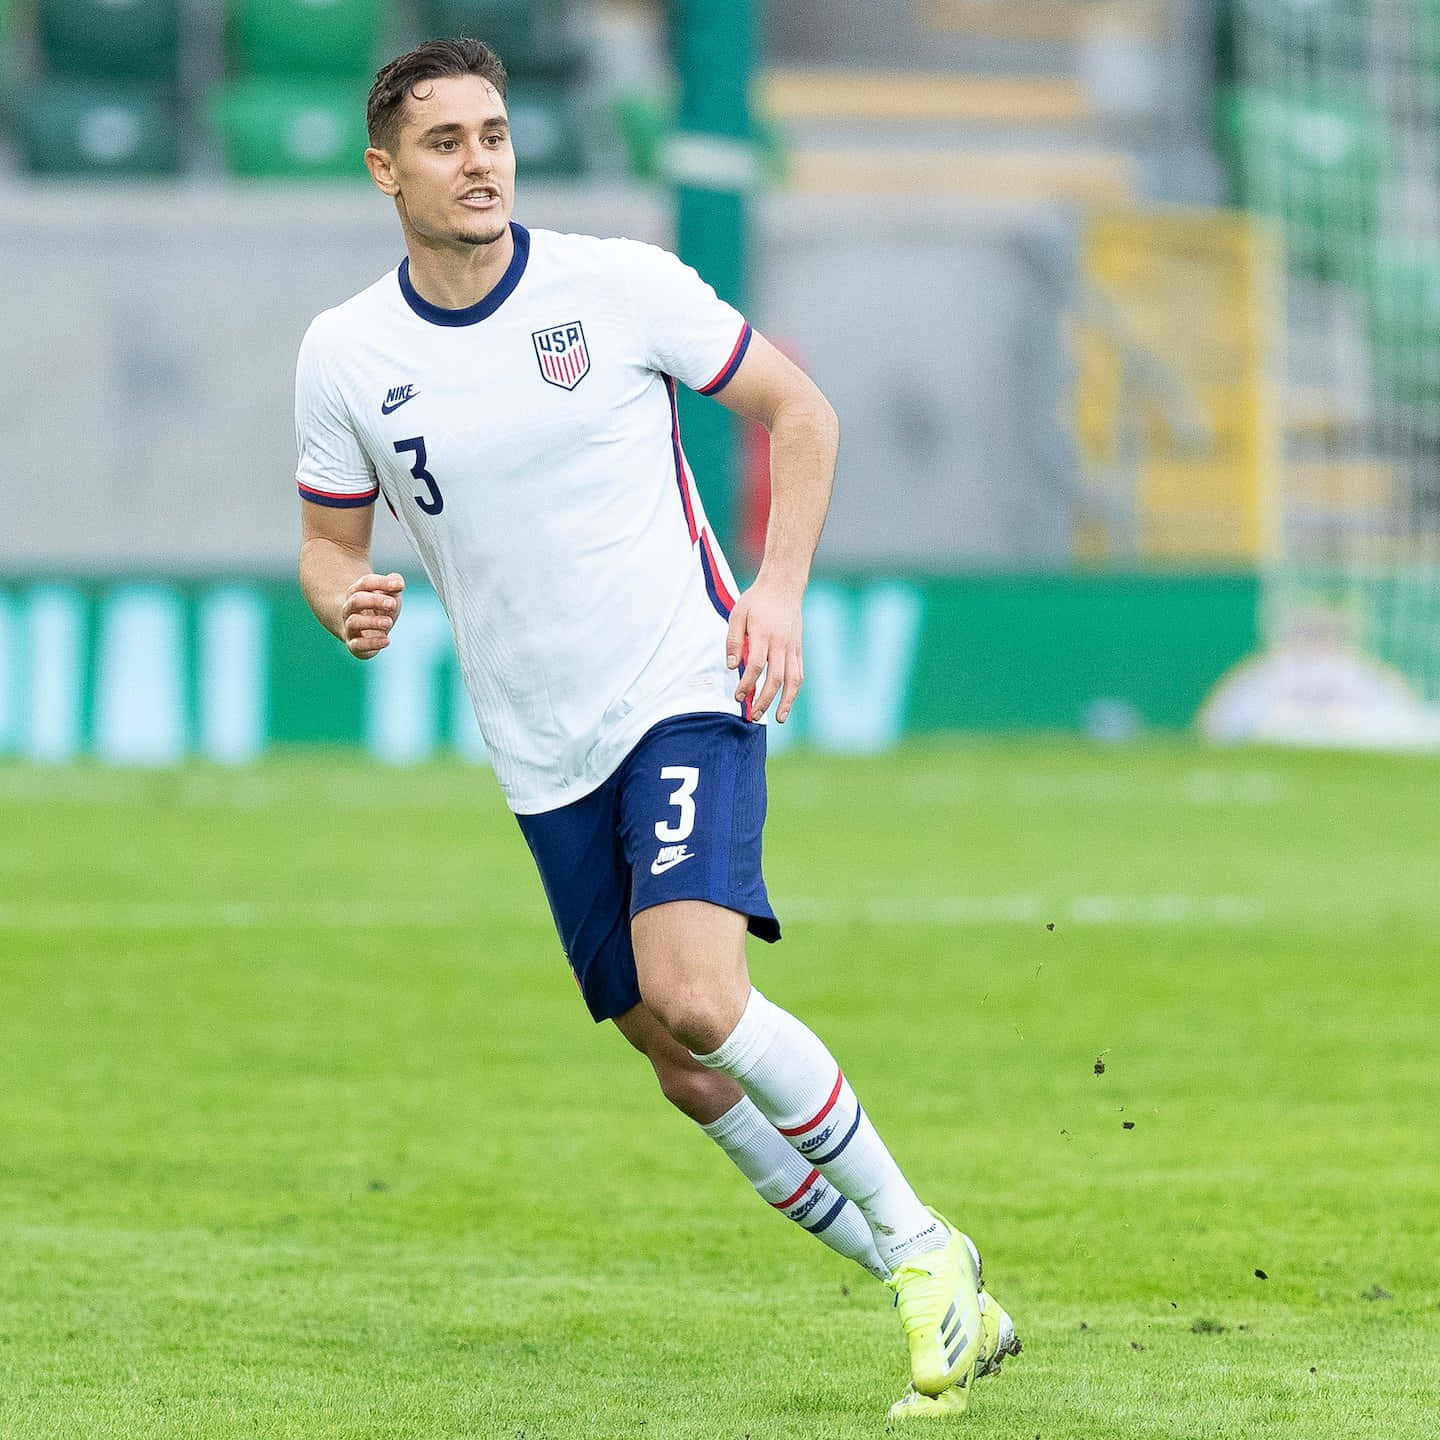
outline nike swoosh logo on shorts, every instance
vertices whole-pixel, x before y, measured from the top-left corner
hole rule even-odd
[[[405,395],[393,403],[382,402],[381,409],[382,415],[389,415],[406,403],[413,399],[418,397],[418,392]]]
[[[686,845],[661,848],[650,867],[652,875],[658,876],[686,861],[694,857],[694,852],[689,851]]]

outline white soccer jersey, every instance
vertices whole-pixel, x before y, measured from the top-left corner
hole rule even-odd
[[[383,494],[412,542],[450,618],[462,671],[500,784],[513,811],[534,814],[578,800],[606,780],[649,727],[668,716],[699,711],[739,712],[723,646],[736,584],[710,532],[679,440],[675,381],[709,394],[719,390],[738,368],[752,333],[743,318],[674,255],[635,241],[560,234],[513,225],[515,257],[497,287],[477,305],[456,312],[429,305],[410,285],[407,263],[311,323],[297,366],[298,484],[305,501],[333,506],[365,506]]]

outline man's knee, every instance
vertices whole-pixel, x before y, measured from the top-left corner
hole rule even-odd
[[[701,1066],[654,1012],[642,1004],[616,1019],[617,1027],[631,1045],[644,1054],[651,1064],[664,1095],[680,1111],[701,1124],[708,1124],[730,1110],[744,1096],[739,1086],[727,1075]]]
[[[703,902],[676,902],[640,912],[632,922],[639,983],[646,1006],[677,1041],[695,1053],[708,1053],[722,1044],[739,1020],[749,996],[750,986],[744,951],[745,917]]]
[[[644,997],[647,1005],[674,1039],[694,1054],[707,1054],[719,1048],[734,1028],[743,1012],[745,999],[733,992],[736,987],[679,982],[672,984],[657,984]]]
[[[740,1097],[738,1089],[728,1077],[692,1064],[656,1061],[655,1073],[664,1097],[684,1114],[702,1124],[710,1123],[732,1108]]]

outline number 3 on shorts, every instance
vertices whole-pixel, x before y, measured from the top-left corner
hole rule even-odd
[[[684,766],[665,766],[660,769],[660,780],[665,781],[678,781],[679,785],[671,794],[669,804],[680,809],[679,821],[674,824],[664,821],[657,822],[654,828],[656,837],[661,841],[671,843],[686,840],[693,830],[695,821],[695,804],[692,798],[698,785],[699,777],[699,768]]]

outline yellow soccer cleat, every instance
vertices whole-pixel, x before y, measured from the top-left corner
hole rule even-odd
[[[981,1290],[978,1295],[984,1339],[981,1354],[974,1373],[975,1379],[999,1373],[1002,1361],[1008,1356],[1018,1355],[1022,1347],[1010,1316],[988,1292]],[[970,1386],[957,1383],[937,1396],[924,1395],[911,1384],[902,1397],[889,1407],[888,1418],[894,1420],[933,1419],[964,1414],[968,1410]]]
[[[977,1379],[999,1373],[1003,1360],[1007,1357],[1021,1354],[1022,1346],[1011,1317],[985,1287],[983,1264],[979,1251],[968,1235],[963,1237],[975,1268],[979,1289],[978,1301],[981,1309],[984,1338],[981,1358],[977,1364],[975,1375]]]
[[[990,1293],[982,1289],[978,1296],[984,1338],[981,1355],[975,1370],[975,1378],[998,1374],[1004,1358],[1021,1354],[1022,1345],[1011,1318]]]
[[[949,1234],[945,1247],[901,1264],[888,1280],[908,1343],[912,1380],[915,1390],[924,1397],[935,1397],[956,1386],[968,1388],[983,1354],[984,1328],[979,1299],[979,1274],[968,1239],[936,1215]]]
[[[969,1389],[955,1384],[936,1397],[919,1393],[912,1384],[902,1397],[891,1405],[887,1413],[890,1420],[905,1421],[916,1419],[935,1419],[961,1415],[968,1409]]]

